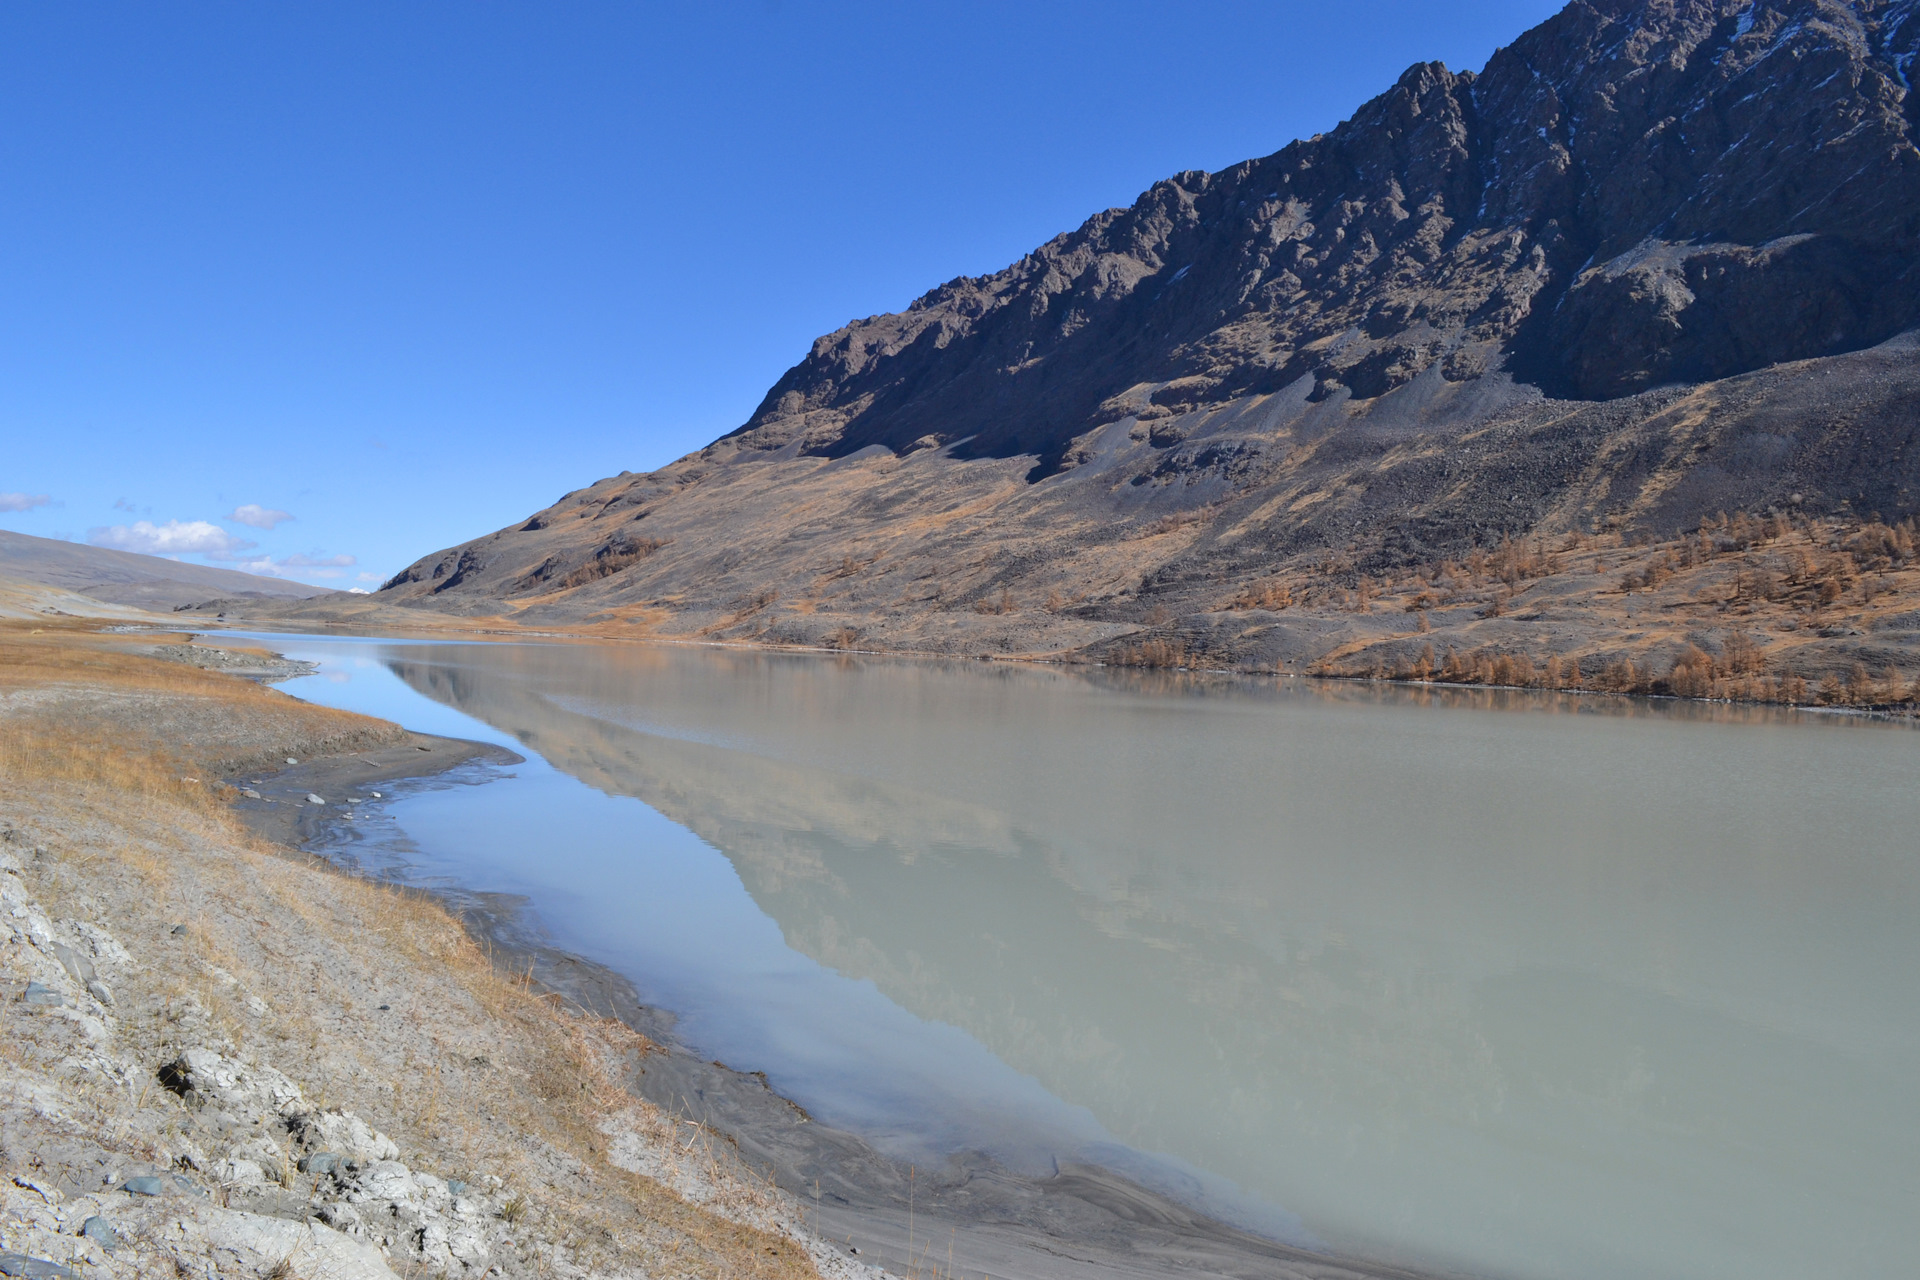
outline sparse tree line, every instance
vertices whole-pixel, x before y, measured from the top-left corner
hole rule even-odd
[[[1743,633],[1732,633],[1716,655],[1693,643],[1686,646],[1661,673],[1652,661],[1635,662],[1631,656],[1583,660],[1551,655],[1542,658],[1484,648],[1462,653],[1448,647],[1440,658],[1428,644],[1410,661],[1374,663],[1363,669],[1341,664],[1324,664],[1313,674],[1404,681],[1603,692],[1625,694],[1813,705],[1896,708],[1920,705],[1920,678],[1909,681],[1893,666],[1876,673],[1857,661],[1846,671],[1811,680],[1791,670],[1773,671],[1756,643]]]
[[[1894,589],[1878,576],[1914,564],[1917,533],[1914,520],[1847,522],[1775,511],[1759,517],[1742,511],[1708,517],[1692,532],[1662,542],[1643,530],[1623,535],[1567,534],[1551,549],[1544,537],[1517,542],[1506,536],[1498,545],[1427,563],[1407,577],[1376,577],[1358,571],[1352,555],[1330,555],[1308,568],[1246,584],[1214,611],[1281,611],[1295,607],[1367,612],[1389,595],[1397,598],[1404,611],[1418,613],[1466,605],[1483,617],[1501,617],[1527,583],[1568,573],[1606,573],[1611,566],[1634,562],[1614,585],[1622,593],[1659,590],[1681,573],[1739,557],[1732,579],[1699,602],[1731,608],[1764,602],[1816,609],[1856,601],[1864,605]],[[1795,546],[1780,545],[1796,533]]]
[[[1916,566],[1916,521],[1853,520],[1774,511],[1758,516],[1743,512],[1715,514],[1680,536],[1662,541],[1645,532],[1567,535],[1501,543],[1423,565],[1410,576],[1379,580],[1357,572],[1352,556],[1329,556],[1309,568],[1244,584],[1216,612],[1329,608],[1370,612],[1380,603],[1416,615],[1416,632],[1430,632],[1429,612],[1467,605],[1481,619],[1501,617],[1531,582],[1561,574],[1620,574],[1599,595],[1615,597],[1657,591],[1688,571],[1715,566],[1719,571],[1676,599],[1670,592],[1661,609],[1703,607],[1734,615],[1772,612],[1790,632],[1809,622],[1824,625],[1833,610],[1866,604],[1903,588],[1890,575]],[[1416,654],[1322,663],[1312,673],[1337,677],[1851,707],[1911,708],[1920,703],[1920,680],[1854,661],[1843,671],[1810,674],[1770,662],[1760,641],[1746,630],[1734,630],[1713,650],[1691,641],[1671,656],[1573,656],[1519,652],[1506,644],[1422,646]],[[1186,637],[1159,635],[1117,645],[1104,656],[1114,665],[1162,668],[1217,666]]]

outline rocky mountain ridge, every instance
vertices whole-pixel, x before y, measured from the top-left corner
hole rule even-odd
[[[1374,400],[1435,367],[1452,383],[1507,367],[1552,395],[1592,401],[1870,346],[1920,321],[1920,163],[1906,78],[1920,34],[1912,3],[1589,3],[1582,0],[1494,56],[1480,76],[1419,64],[1337,130],[1217,174],[1186,172],[1156,185],[1127,210],[1108,210],[994,276],[949,282],[899,314],[860,321],[820,339],[730,441],[738,448],[839,456],[879,443],[894,451],[957,442],[960,457],[1038,453],[1048,474],[1086,430],[1129,415],[1147,421],[1308,382],[1310,399]]]
[[[645,633],[965,652],[1090,654],[1144,631],[1217,632],[1219,611],[1261,600],[1265,640],[1200,646],[1233,664],[1324,657],[1331,623],[1313,617],[1307,585],[1407,577],[1518,539],[1675,537],[1723,511],[1792,511],[1802,520],[1905,519],[1920,502],[1910,442],[1920,415],[1920,367],[1907,334],[1920,325],[1920,108],[1909,81],[1920,45],[1920,0],[1577,0],[1469,74],[1421,63],[1335,130],[1219,173],[1180,173],[991,276],[950,281],[899,313],[856,322],[818,340],[740,429],[658,472],[607,478],[510,529],[425,557],[387,583],[371,604]]]

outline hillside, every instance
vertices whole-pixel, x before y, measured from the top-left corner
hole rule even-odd
[[[1573,661],[1576,673],[1664,671],[1698,651],[1719,680],[1737,676],[1725,644],[1758,646],[1762,669],[1861,684],[1853,664],[1920,670],[1910,519],[1920,501],[1912,439],[1919,421],[1920,223],[1920,101],[1908,84],[1920,43],[1920,0],[1578,0],[1470,74],[1421,63],[1337,129],[1219,173],[1182,172],[990,276],[950,281],[908,307],[822,336],[738,431],[656,472],[605,478],[512,527],[420,559],[358,609],[389,617],[391,607],[619,632],[965,653],[1064,654],[1126,662],[1402,673],[1457,653]]]
[[[0,530],[0,577],[58,587],[105,602],[166,612],[181,606],[219,600],[254,602],[267,599],[305,599],[322,594],[328,589],[236,571]]]

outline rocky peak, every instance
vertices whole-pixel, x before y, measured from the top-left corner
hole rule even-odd
[[[1867,346],[1920,321],[1920,155],[1910,74],[1920,42],[1919,0],[1578,0],[1495,55],[1480,75],[1419,63],[1337,129],[1218,173],[1184,172],[1155,185],[1128,208],[1105,211],[992,276],[952,280],[898,313],[855,322],[826,337],[772,389],[749,422],[705,455],[779,450],[836,457],[878,444],[898,454],[940,443],[962,457],[1039,455],[1035,480],[1070,465],[1074,438],[1117,418],[1152,419],[1299,383],[1315,398],[1374,399],[1429,372],[1454,383],[1504,373],[1569,398],[1604,399]]]

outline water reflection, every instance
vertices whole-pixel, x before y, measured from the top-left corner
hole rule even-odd
[[[878,989],[907,1011],[957,1027],[1137,1148],[1171,1153],[1297,1211],[1323,1237],[1380,1255],[1518,1275],[1778,1276],[1889,1271],[1919,1255],[1920,1108],[1910,1082],[1920,1061],[1920,884],[1911,734],[1763,709],[1302,682],[1278,685],[1159,673],[804,658],[692,649],[428,645],[388,651],[388,666],[414,689],[507,732],[563,771],[609,794],[634,797],[718,847],[791,948]]]

